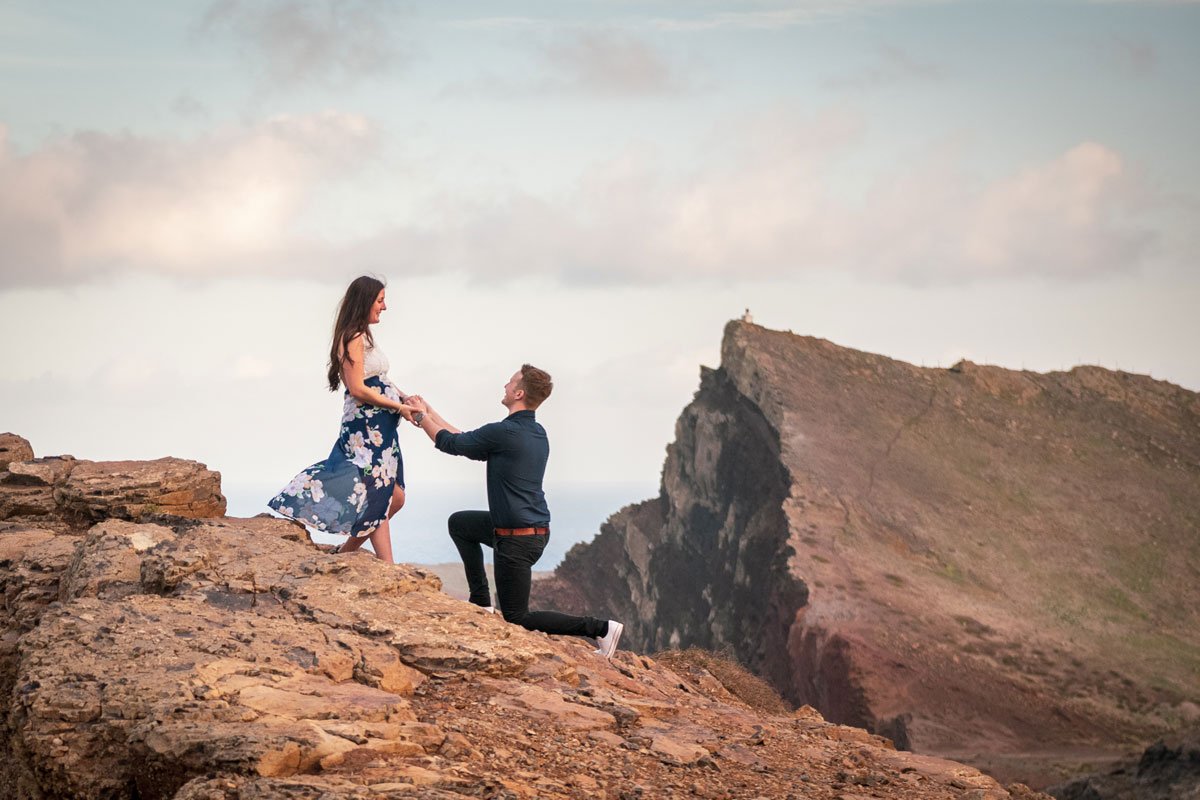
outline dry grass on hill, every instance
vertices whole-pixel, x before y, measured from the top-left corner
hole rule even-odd
[[[652,658],[703,689],[705,675],[711,676],[726,690],[754,710],[772,714],[788,714],[792,709],[766,681],[747,670],[728,651],[716,652],[693,647],[682,650],[669,650],[656,653]]]

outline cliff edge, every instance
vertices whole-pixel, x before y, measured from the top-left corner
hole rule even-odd
[[[1195,720],[1200,692],[1200,396],[1164,381],[1092,367],[1042,375],[962,362],[949,369],[926,368],[747,323],[731,321],[725,331],[720,369],[702,369],[700,388],[680,417],[663,468],[661,495],[611,516],[593,542],[573,548],[552,578],[537,585],[542,601],[608,610],[628,623],[629,644],[646,652],[682,646],[727,648],[795,703],[812,705],[828,718],[887,736],[902,747],[967,760],[998,775],[1046,784],[1102,763]]]

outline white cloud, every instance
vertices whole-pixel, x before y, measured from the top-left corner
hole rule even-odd
[[[24,155],[12,151],[0,126],[0,267],[5,284],[46,284],[128,269],[207,276],[245,269],[269,270],[281,267],[281,254],[304,243],[293,227],[318,187],[361,165],[372,151],[376,132],[362,116],[328,113],[303,117],[278,117],[253,127],[223,130],[190,141],[81,132]]]
[[[1127,168],[1119,154],[1097,143],[1084,142],[1047,164],[1025,169],[986,188],[965,214],[961,247],[965,263],[978,270],[988,272],[1030,271],[1064,275],[1119,271],[1136,266],[1152,244],[1153,234],[1135,224],[1138,210],[1137,190],[1129,185]]]
[[[1021,276],[1075,279],[1139,269],[1154,255],[1184,263],[1197,247],[1168,227],[1181,201],[1151,194],[1117,151],[1089,141],[990,181],[978,179],[967,160],[944,148],[872,175],[860,197],[846,194],[846,177],[865,133],[861,119],[839,110],[808,117],[784,108],[716,128],[702,165],[682,174],[671,171],[655,148],[636,148],[588,170],[558,194],[534,194],[516,185],[506,193],[484,195],[430,188],[419,220],[401,218],[348,242],[321,239],[304,216],[324,190],[368,161],[375,132],[361,117],[333,114],[277,120],[186,142],[83,133],[22,157],[0,149],[0,264],[7,284],[47,284],[128,269],[205,277],[242,271],[327,278],[354,270],[393,269],[400,258],[409,274],[456,272],[498,283],[535,274],[571,284],[786,278],[824,269],[907,283],[956,283]]]
[[[225,32],[235,39],[267,79],[275,85],[290,86],[314,81],[335,83],[383,72],[402,60],[397,22],[399,5],[389,0],[217,0],[209,8],[199,27],[204,33]]]
[[[876,187],[862,211],[857,233],[865,247],[852,256],[870,272],[917,282],[967,282],[981,278],[999,278],[1031,275],[1053,278],[1079,278],[1138,270],[1151,254],[1158,233],[1145,219],[1145,193],[1119,154],[1101,144],[1084,142],[1045,163],[1027,167],[983,185],[952,160],[933,158]]]
[[[826,268],[909,283],[955,283],[1022,276],[1074,279],[1138,269],[1154,251],[1159,233],[1148,221],[1146,192],[1119,153],[1090,141],[989,182],[980,181],[960,158],[941,150],[890,174],[879,174],[863,197],[848,199],[837,192],[844,162],[861,135],[861,124],[853,115],[833,112],[806,119],[782,110],[718,132],[721,141],[735,144],[715,146],[704,168],[679,178],[662,169],[657,152],[634,150],[581,176],[572,191],[554,199],[519,193],[492,202],[445,201],[443,221],[418,237],[399,231],[365,247],[419,254],[419,263],[491,277],[521,274],[550,274],[568,282],[605,283],[744,278],[775,279]]]

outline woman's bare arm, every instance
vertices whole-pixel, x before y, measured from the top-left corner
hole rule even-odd
[[[406,419],[411,421],[412,414],[417,408],[405,403],[393,400],[365,384],[363,367],[365,355],[364,336],[360,334],[349,341],[341,366],[342,380],[351,396],[362,403],[384,408],[398,412]]]

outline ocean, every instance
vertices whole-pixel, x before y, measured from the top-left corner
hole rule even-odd
[[[432,565],[459,561],[459,556],[447,534],[446,519],[454,511],[464,509],[487,509],[486,494],[481,480],[478,485],[462,486],[410,487],[406,505],[392,520],[393,555],[397,561]],[[657,483],[636,483],[588,484],[548,484],[545,490],[552,517],[550,542],[537,566],[537,570],[550,570],[557,566],[570,548],[576,543],[590,541],[606,519],[626,505],[657,496]],[[224,487],[230,517],[248,517],[269,511],[265,503],[281,486],[247,486],[232,484]],[[341,538],[317,534],[313,538],[319,542],[341,542]],[[490,563],[490,551],[485,556]]]

